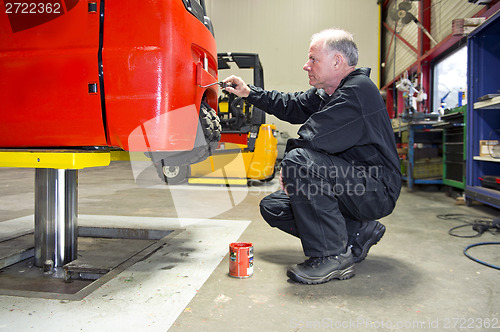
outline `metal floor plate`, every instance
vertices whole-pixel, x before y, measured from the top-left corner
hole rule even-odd
[[[0,295],[5,295],[66,300],[80,300],[121,272],[135,263],[147,257],[166,244],[168,240],[179,234],[182,230],[131,230],[116,228],[103,228],[100,236],[98,227],[86,228],[81,233],[95,237],[78,237],[78,258],[62,267],[56,268],[50,272],[44,272],[42,268],[33,265],[34,257],[24,259],[24,254],[33,252],[33,234],[23,235],[0,243],[0,257],[4,257],[3,261],[11,259],[12,255],[16,256],[21,261],[0,270]],[[18,253],[12,253],[14,247]]]

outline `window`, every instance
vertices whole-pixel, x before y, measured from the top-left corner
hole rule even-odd
[[[466,100],[459,101],[459,93],[463,93],[466,98],[467,82],[467,46],[465,45],[437,62],[433,68],[433,82],[432,107],[431,111],[435,112],[438,111],[442,103],[443,103],[444,108],[454,108],[466,104]]]

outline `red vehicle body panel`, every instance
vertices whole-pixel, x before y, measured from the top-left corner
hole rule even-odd
[[[96,2],[96,12],[89,12],[89,2],[76,0],[50,1],[51,4],[60,3],[60,14],[32,14],[7,12],[7,4],[15,1],[4,0],[5,9],[0,14],[0,148],[108,146],[131,151],[187,151],[193,148],[198,127],[198,113],[203,97],[213,109],[217,109],[217,86],[204,89],[199,86],[217,82],[217,57],[215,39],[203,23],[188,11],[181,0],[143,1],[127,1],[109,0]]]

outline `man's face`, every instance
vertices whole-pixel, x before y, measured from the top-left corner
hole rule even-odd
[[[309,50],[308,57],[309,59],[304,66],[303,69],[308,72],[309,84],[319,89],[325,89],[332,85],[332,83],[336,81],[335,76],[334,65],[335,61],[334,56],[328,54],[328,53],[323,46],[323,41],[319,40],[311,43]]]

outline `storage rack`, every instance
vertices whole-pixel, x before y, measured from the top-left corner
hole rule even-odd
[[[407,139],[408,147],[406,155],[406,160],[402,161],[404,166],[403,179],[407,184],[408,190],[413,191],[415,184],[442,184],[442,179],[441,174],[427,178],[419,178],[415,177],[417,164],[416,161],[416,156],[418,149],[415,149],[415,143],[437,144],[441,144],[442,140],[442,130],[432,126],[438,122],[432,121],[421,121],[419,122],[409,122],[397,128],[393,128],[393,130],[396,135],[396,141],[404,143],[403,133],[407,132]]]
[[[466,110],[467,106],[462,106],[454,109],[449,113],[442,116],[442,121],[434,126],[435,127],[443,129],[443,184],[452,187],[462,190],[464,190],[466,185],[466,179],[465,175],[466,167],[466,139],[465,130],[466,126],[465,119]]]
[[[495,97],[482,101],[478,101],[480,97],[490,94],[498,94],[500,89],[500,12],[498,12],[470,34],[468,40],[468,82],[467,135],[467,157],[466,188],[465,192],[466,202],[469,206],[473,199],[500,209],[500,191],[483,187],[479,178],[488,175],[500,176],[500,159],[487,156],[480,156],[480,140],[500,140],[500,97]]]

